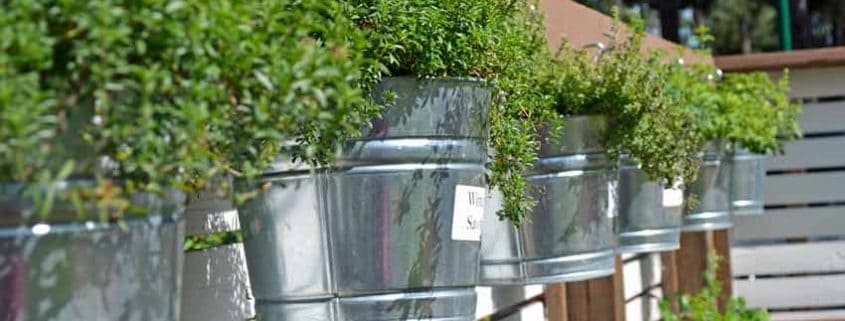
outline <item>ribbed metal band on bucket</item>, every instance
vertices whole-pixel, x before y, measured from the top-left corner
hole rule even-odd
[[[381,294],[285,302],[258,301],[256,305],[257,313],[262,316],[262,320],[357,320],[380,321],[409,320],[460,321],[475,321],[475,311],[476,295],[474,286],[464,288],[447,288],[428,291],[422,291]]]
[[[699,156],[701,160],[701,166],[696,180],[686,186],[684,193],[685,200],[694,202],[695,207],[684,207],[682,231],[701,231],[726,229],[732,227],[731,204],[731,170],[728,149],[725,143],[713,141],[707,144]]]
[[[679,212],[667,211],[663,206],[663,187],[657,182],[649,181],[647,175],[641,169],[638,162],[627,157],[621,157],[619,169],[620,173],[617,193],[619,201],[619,214],[616,219],[617,237],[617,253],[639,253],[669,251],[680,248],[680,237],[681,217]]]
[[[614,163],[607,158],[601,145],[602,135],[607,125],[604,117],[590,116],[568,118],[564,126],[564,133],[542,145],[540,159],[527,177],[538,204],[518,230],[510,222],[497,220],[494,216],[498,209],[495,198],[491,200],[483,227],[482,268],[479,282],[483,285],[507,285],[536,284],[582,280],[609,275],[614,272],[615,238],[612,222],[615,211],[615,199],[611,193],[617,177]]]
[[[184,206],[184,194],[175,191],[163,197],[140,193],[129,199],[132,204],[150,210],[147,217],[129,218],[119,223],[102,222],[95,218],[72,221],[66,219],[78,215],[70,201],[57,199],[46,219],[36,223],[24,217],[37,212],[30,201],[17,198],[20,194],[14,193],[18,187],[0,188],[0,216],[5,226],[0,226],[0,310],[0,320],[139,320],[178,321],[183,258],[184,230],[183,214]],[[64,182],[61,186],[73,186],[79,182]],[[92,182],[84,182],[85,186],[93,186]]]
[[[486,185],[485,177],[487,110],[491,92],[482,83],[470,80],[443,80],[403,77],[386,79],[372,95],[380,100],[390,91],[397,100],[382,103],[389,107],[361,136],[342,145],[331,167],[319,171],[277,172],[248,184],[265,187],[259,195],[239,208],[244,235],[244,247],[254,294],[258,302],[257,313],[262,320],[373,320],[470,320],[474,318],[480,230],[474,240],[472,233],[455,234],[467,221],[463,208],[455,204],[469,201],[462,191],[479,192],[478,198],[482,203]],[[473,205],[483,214],[483,203]]]
[[[752,154],[744,149],[739,149],[732,158],[731,169],[732,174],[731,179],[731,195],[732,210],[734,215],[760,215],[764,213],[764,193],[766,170],[766,163],[767,157],[764,155]]]

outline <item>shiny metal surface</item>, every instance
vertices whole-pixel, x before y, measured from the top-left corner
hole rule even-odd
[[[178,193],[171,194],[167,200],[142,194],[132,199],[133,204],[150,208],[150,217],[126,219],[121,225],[82,220],[64,221],[66,217],[77,215],[69,202],[56,201],[51,211],[52,216],[42,223],[20,223],[19,218],[30,216],[34,211],[30,202],[20,199],[13,189],[3,185],[0,189],[0,320],[54,320],[131,321],[136,320],[179,321],[184,234],[182,218],[184,196]],[[50,221],[54,218],[63,218],[57,221]]]
[[[684,194],[684,199],[688,202],[692,202],[693,206],[684,206],[682,231],[697,231],[726,229],[732,227],[731,208],[731,176],[729,147],[724,143],[718,142],[709,142],[699,155],[701,159],[701,168],[695,181],[687,185]]]
[[[607,158],[601,145],[602,134],[607,126],[604,118],[593,116],[581,116],[567,119],[563,133],[543,145],[541,149],[541,158],[528,176],[538,203],[534,211],[518,230],[509,222],[496,220],[496,198],[490,199],[490,205],[483,227],[482,262],[480,281],[481,285],[510,285],[576,281],[609,275],[614,272],[614,256],[615,236],[612,220],[616,213],[616,199],[614,194],[617,175],[614,162]]]
[[[239,209],[245,238],[244,245],[259,316],[262,320],[455,320],[468,321],[474,319],[479,242],[451,240],[456,185],[486,186],[485,178],[487,105],[490,98],[490,91],[471,80],[418,80],[414,78],[389,78],[379,87],[373,97],[383,97],[389,90],[398,97],[388,104],[383,119],[375,120],[359,139],[351,140],[343,145],[331,169],[316,171],[278,171],[252,184],[271,185]]]
[[[619,173],[618,195],[619,201],[619,215],[616,220],[617,236],[617,253],[641,253],[677,250],[680,246],[680,238],[681,216],[679,212],[664,210],[663,205],[663,187],[655,181],[649,181],[647,175],[640,168],[639,163],[632,159],[624,157],[620,160]]]
[[[738,149],[732,158],[731,195],[732,210],[734,215],[759,215],[764,213],[764,193],[767,155],[753,154],[744,149]]]

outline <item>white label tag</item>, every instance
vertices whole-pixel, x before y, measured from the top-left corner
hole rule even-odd
[[[463,185],[456,185],[451,238],[454,240],[471,241],[480,241],[481,237],[481,227],[485,209],[486,189],[482,187],[469,186]]]
[[[678,188],[672,188],[668,189],[664,189],[663,198],[663,207],[680,207],[683,203],[683,193],[682,189]]]

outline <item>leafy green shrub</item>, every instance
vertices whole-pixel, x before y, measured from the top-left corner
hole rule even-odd
[[[801,109],[800,105],[791,102],[788,96],[789,84],[788,71],[776,84],[765,72],[731,73],[722,76],[721,72],[708,65],[700,64],[693,64],[686,66],[679,64],[665,64],[664,68],[669,77],[669,92],[679,98],[685,107],[695,113],[698,125],[696,129],[705,141],[723,140],[748,149],[755,153],[775,153],[783,151],[780,139],[793,139],[800,135],[797,119]],[[714,39],[709,35],[707,28],[700,28],[696,30],[704,48]]]
[[[0,180],[45,186],[70,177],[97,178],[102,184],[93,191],[73,191],[56,196],[80,200],[119,199],[137,190],[158,192],[173,187],[201,186],[211,176],[229,173],[239,176],[255,175],[283,152],[315,162],[327,159],[334,141],[352,134],[378,110],[363,97],[357,84],[363,68],[374,65],[358,53],[365,43],[363,35],[350,25],[337,2],[317,0],[285,1],[230,1],[222,0],[191,2],[155,0],[141,2],[122,0],[58,1],[9,0],[0,4],[0,117]],[[37,200],[54,194],[35,187],[29,191]],[[284,149],[289,141],[299,142],[302,148]],[[113,205],[122,202],[101,202],[114,211]]]
[[[716,277],[720,258],[712,252],[708,257],[708,262],[706,270],[702,272],[707,286],[698,293],[692,294],[684,294],[671,299],[666,297],[659,305],[660,315],[664,321],[680,321],[684,320],[693,321],[766,321],[770,320],[767,312],[763,310],[748,309],[745,305],[745,301],[741,298],[731,298],[727,303],[724,312],[719,311],[718,300],[719,296],[722,291],[722,286]],[[673,311],[673,301],[678,308],[677,312]]]
[[[726,74],[719,84],[719,93],[729,113],[727,118],[734,122],[727,134],[727,139],[755,153],[771,153],[782,152],[782,144],[780,139],[794,139],[800,135],[797,119],[801,109],[800,105],[791,103],[788,96],[789,84],[788,72],[784,72],[784,77],[777,83],[773,82],[767,73],[759,72]]]
[[[379,61],[384,68],[369,68],[367,79],[375,82],[383,76],[450,77],[470,77],[484,79],[490,84],[496,97],[490,111],[490,146],[495,150],[488,183],[501,190],[504,196],[504,207],[499,213],[500,217],[509,219],[517,225],[536,202],[526,194],[527,183],[523,175],[536,161],[538,148],[537,133],[542,124],[554,121],[547,96],[533,91],[535,76],[542,64],[534,63],[547,55],[546,39],[543,33],[542,16],[530,0],[345,0],[357,25],[367,33],[370,45],[366,50],[366,55]]]
[[[581,115],[603,115],[608,118],[610,125],[605,137],[605,146],[613,157],[626,153],[639,160],[645,173],[651,178],[670,185],[679,177],[689,179],[694,175],[698,164],[688,157],[698,148],[700,139],[694,130],[695,118],[691,112],[680,105],[678,99],[665,92],[667,85],[667,76],[660,67],[664,57],[654,54],[644,57],[642,49],[643,29],[641,22],[634,21],[632,31],[624,35],[617,18],[610,36],[607,49],[595,54],[585,49],[574,48],[565,41],[554,60],[546,70],[541,90],[552,96],[559,113],[564,116]]]

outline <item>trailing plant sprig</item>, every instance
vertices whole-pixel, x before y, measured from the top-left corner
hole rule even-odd
[[[533,209],[534,201],[527,195],[528,184],[523,176],[536,160],[539,147],[537,140],[540,125],[554,120],[554,114],[550,112],[548,97],[533,90],[537,72],[544,65],[536,62],[548,56],[541,15],[532,0],[344,0],[356,24],[367,33],[370,46],[366,49],[367,56],[378,60],[384,68],[370,68],[366,79],[374,82],[384,76],[451,77],[484,79],[493,91],[494,101],[490,111],[490,146],[494,150],[489,177],[490,185],[502,191],[505,202],[498,215],[517,224]]]

